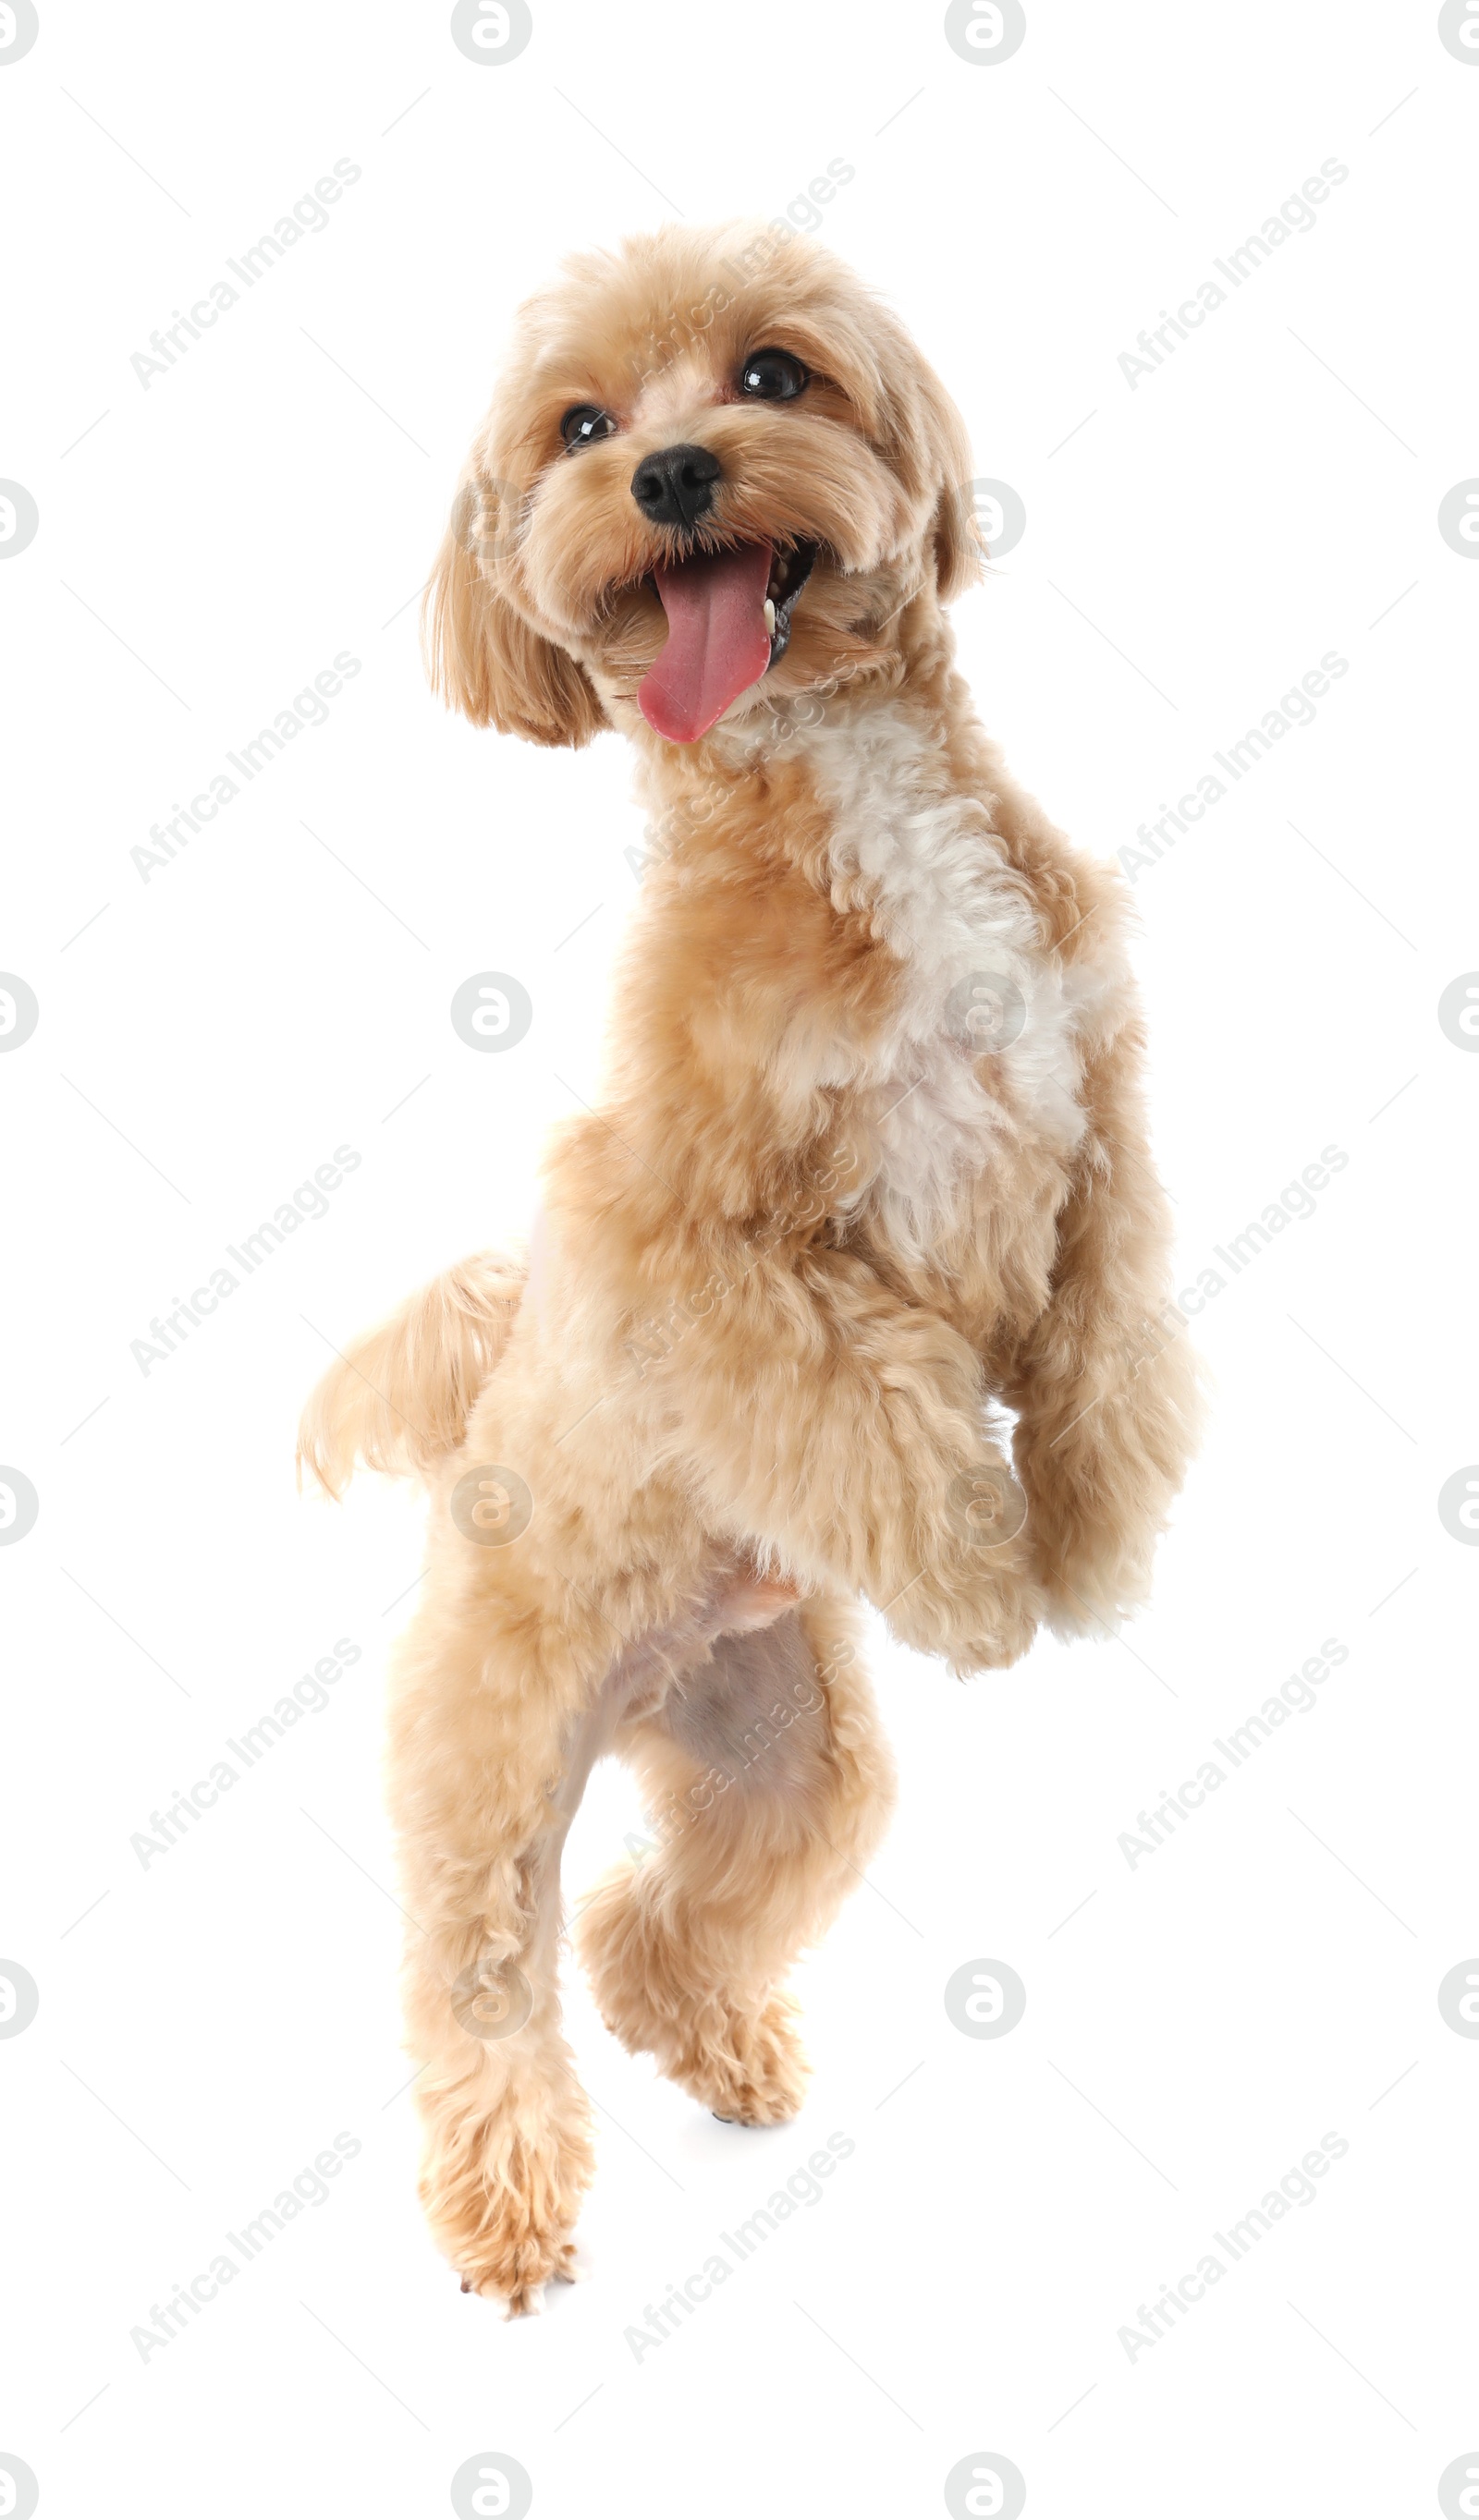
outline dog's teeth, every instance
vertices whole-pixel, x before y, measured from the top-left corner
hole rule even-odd
[[[776,624],[776,612],[773,601],[767,598],[764,603],[763,609],[764,623],[768,634],[773,638]]]

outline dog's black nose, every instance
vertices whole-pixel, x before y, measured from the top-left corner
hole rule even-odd
[[[632,495],[646,518],[655,523],[691,527],[712,509],[715,485],[723,475],[718,457],[698,444],[677,444],[644,458],[630,480]]]

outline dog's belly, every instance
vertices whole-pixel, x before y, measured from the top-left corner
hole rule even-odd
[[[595,1764],[616,1747],[624,1727],[655,1723],[693,1762],[711,1798],[726,1791],[805,1797],[827,1740],[823,1693],[798,1610],[792,1606],[759,1626],[698,1638],[686,1620],[637,1639],[612,1664],[568,1737],[563,1775],[551,1798],[552,1822],[531,1855],[536,1948],[551,1957],[561,1924],[560,1868],[564,1845]],[[732,1596],[732,1560],[717,1562],[713,1602],[740,1598],[752,1602],[753,1593]]]
[[[791,1611],[763,1630],[718,1638],[710,1662],[673,1685],[657,1717],[663,1729],[696,1765],[723,1782],[722,1790],[801,1795],[815,1773],[816,1755],[825,1738],[823,1696],[798,1611]]]
[[[814,1695],[813,1669],[790,1584],[759,1575],[751,1560],[717,1550],[702,1592],[667,1622],[635,1638],[610,1664],[573,1730],[556,1806],[567,1822],[578,1806],[591,1767],[612,1748],[623,1726],[655,1719],[696,1759],[709,1763],[740,1745],[763,1698],[787,1694],[794,1708]]]

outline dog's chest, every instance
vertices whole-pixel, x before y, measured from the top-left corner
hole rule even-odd
[[[1035,1136],[1066,1157],[1082,1136],[1081,1064],[1073,992],[1042,949],[1037,917],[976,803],[944,786],[922,731],[901,709],[886,706],[849,724],[817,730],[808,741],[814,781],[831,820],[830,874],[837,910],[863,916],[898,968],[891,1019],[881,1043],[837,1045],[838,1073],[826,1081],[855,1087],[855,1125],[868,1141],[869,1217],[908,1258],[930,1252],[960,1219],[963,1193],[988,1165],[1004,1130]],[[999,1101],[976,1072],[981,1052],[992,1052],[1005,1094]]]

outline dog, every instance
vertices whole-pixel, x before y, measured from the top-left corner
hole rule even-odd
[[[1101,1633],[1136,1607],[1194,1437],[1198,1378],[1184,1341],[1167,1334],[1169,1216],[1145,1142],[1143,1045],[1120,878],[1079,854],[1012,782],[955,672],[946,608],[983,573],[963,422],[897,318],[831,254],[801,237],[743,226],[672,230],[578,258],[521,313],[504,380],[479,434],[428,595],[429,662],[440,694],[476,724],[560,747],[616,728],[635,750],[650,844],[603,1100],[557,1138],[528,1263],[486,1254],[452,1271],[331,1369],[306,1409],[300,1458],[338,1495],[357,1461],[424,1480],[432,1500],[425,1585],[393,1675],[391,1794],[409,1915],[404,2001],[425,2139],[422,2202],[464,2287],[524,2313],[574,2264],[573,2227],[592,2167],[588,2111],[558,2018],[559,1850],[593,1759],[615,1749],[637,1773],[658,1844],[611,1872],[579,1913],[577,1943],[609,2028],[722,2119],[766,2126],[796,2113],[808,2071],[785,1980],[880,1842],[893,1781],[858,1646],[858,1596],[908,1644],[967,1674],[1012,1664],[1038,1632]]]

